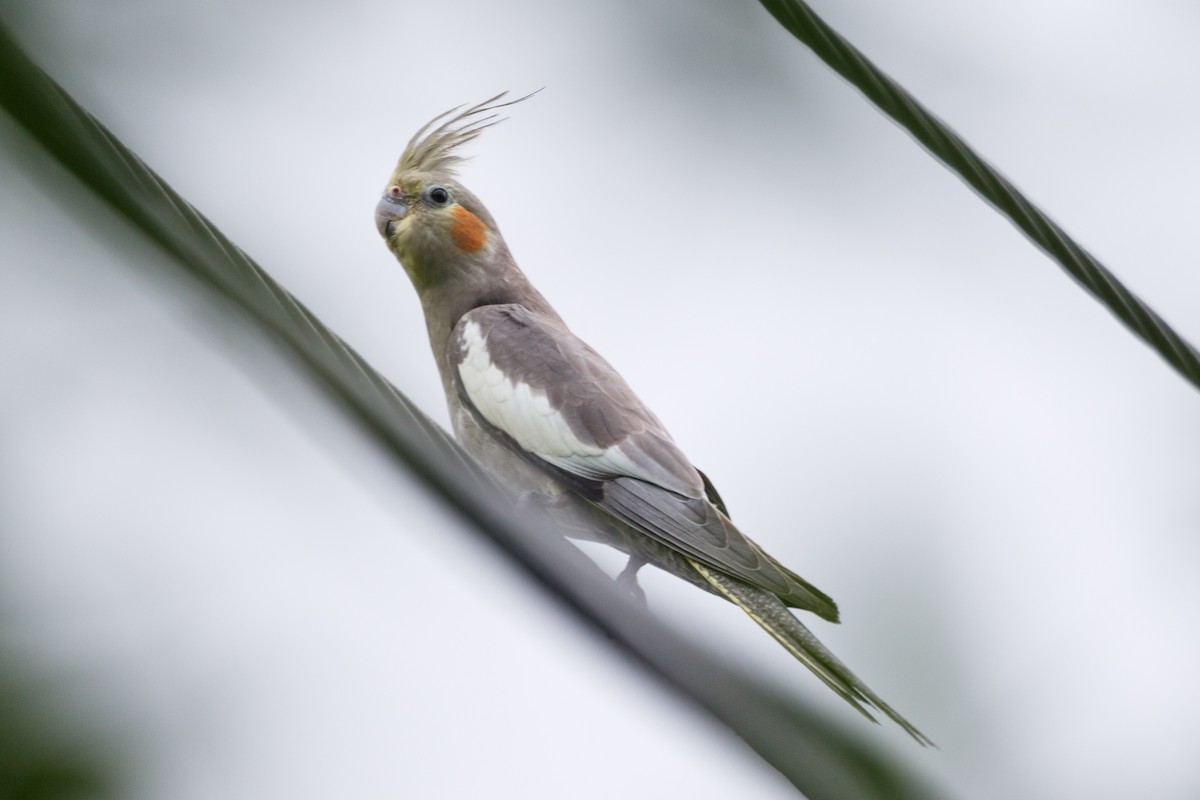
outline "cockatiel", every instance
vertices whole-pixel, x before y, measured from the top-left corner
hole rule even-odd
[[[930,741],[884,702],[836,658],[787,609],[799,608],[836,623],[839,611],[829,597],[770,556],[735,527],[708,478],[691,464],[655,415],[636,396],[619,374],[595,351],[576,336],[516,265],[492,215],[455,177],[460,148],[498,120],[495,111],[518,101],[503,102],[504,93],[473,107],[448,111],[422,127],[408,143],[375,211],[377,229],[410,278],[419,295],[456,435],[464,448],[518,495],[574,495],[647,542],[644,552],[632,554],[631,570],[651,560],[736,604],[841,697],[866,716],[865,703],[885,713],[923,745]]]

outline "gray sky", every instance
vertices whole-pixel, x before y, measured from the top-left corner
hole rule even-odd
[[[845,624],[813,628],[858,674],[943,747],[926,753],[889,726],[864,732],[959,797],[1192,798],[1200,781],[1193,752],[1200,737],[1198,395],[1009,225],[786,34],[755,4],[380,3],[39,2],[9,8],[16,33],[58,80],[175,187],[424,409],[446,419],[414,292],[372,228],[373,205],[405,141],[425,120],[455,104],[547,87],[474,145],[462,179],[490,206],[520,263],[578,333],[613,361],[720,489],[744,531],[838,600]],[[5,292],[0,293],[3,469],[0,597],[35,668],[79,681],[95,727],[136,750],[135,797],[431,797],[792,796],[791,787],[728,735],[668,698],[525,586],[270,361],[244,332],[213,327],[211,312],[136,268],[159,256],[134,242],[119,251],[96,232],[115,223],[87,196],[64,208],[38,189],[23,166],[37,160],[4,118],[0,218]],[[1200,16],[1182,2],[921,3],[843,3],[816,10],[957,130],[1193,342],[1200,341],[1200,271],[1195,240]],[[693,633],[716,637],[748,664],[853,728],[861,722],[736,610],[663,575],[644,575],[652,607]]]

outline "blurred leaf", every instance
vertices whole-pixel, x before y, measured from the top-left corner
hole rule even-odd
[[[763,6],[790,32],[908,132],[930,152],[964,180],[1050,256],[1140,338],[1158,352],[1184,378],[1200,389],[1200,353],[1091,255],[999,173],[971,149],[969,145],[815,14],[802,0],[761,0]]]
[[[362,431],[461,514],[470,529],[492,541],[543,588],[634,661],[725,724],[811,798],[929,798],[937,795],[855,736],[847,735],[811,710],[688,641],[615,591],[609,579],[541,519],[521,514],[490,483],[458,445],[158,177],[22,53],[5,31],[0,27],[0,102],[43,148],[136,229],[172,256],[160,262],[177,268],[181,286],[204,284],[223,307],[257,327],[335,401],[336,408],[361,423]]]
[[[71,694],[65,683],[44,679],[35,685],[25,677],[7,648],[0,648],[0,800],[73,800],[116,796],[116,767],[98,743],[80,736],[79,731],[62,719],[63,700]]]

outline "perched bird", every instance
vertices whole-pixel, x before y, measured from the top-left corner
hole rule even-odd
[[[570,498],[600,512],[599,516],[630,532],[631,576],[642,563],[653,562],[733,602],[853,707],[871,719],[864,703],[883,712],[924,745],[930,740],[885,703],[835,657],[788,609],[804,609],[834,623],[839,619],[836,605],[828,596],[774,559],[735,527],[711,482],[689,461],[654,414],[638,398],[611,365],[573,333],[516,264],[490,212],[456,179],[460,148],[498,120],[496,110],[514,104],[502,94],[467,109],[453,109],[429,121],[409,141],[376,208],[377,229],[410,278],[419,295],[456,435],[465,449],[517,494]]]

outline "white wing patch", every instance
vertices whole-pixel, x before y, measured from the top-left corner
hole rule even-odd
[[[462,342],[467,353],[457,368],[466,394],[479,413],[492,425],[507,434],[525,450],[570,473],[594,480],[625,475],[661,485],[661,481],[622,452],[619,445],[603,448],[583,442],[577,437],[561,414],[552,407],[546,394],[525,383],[512,380],[492,363],[486,340],[478,323],[469,320],[462,328]]]

